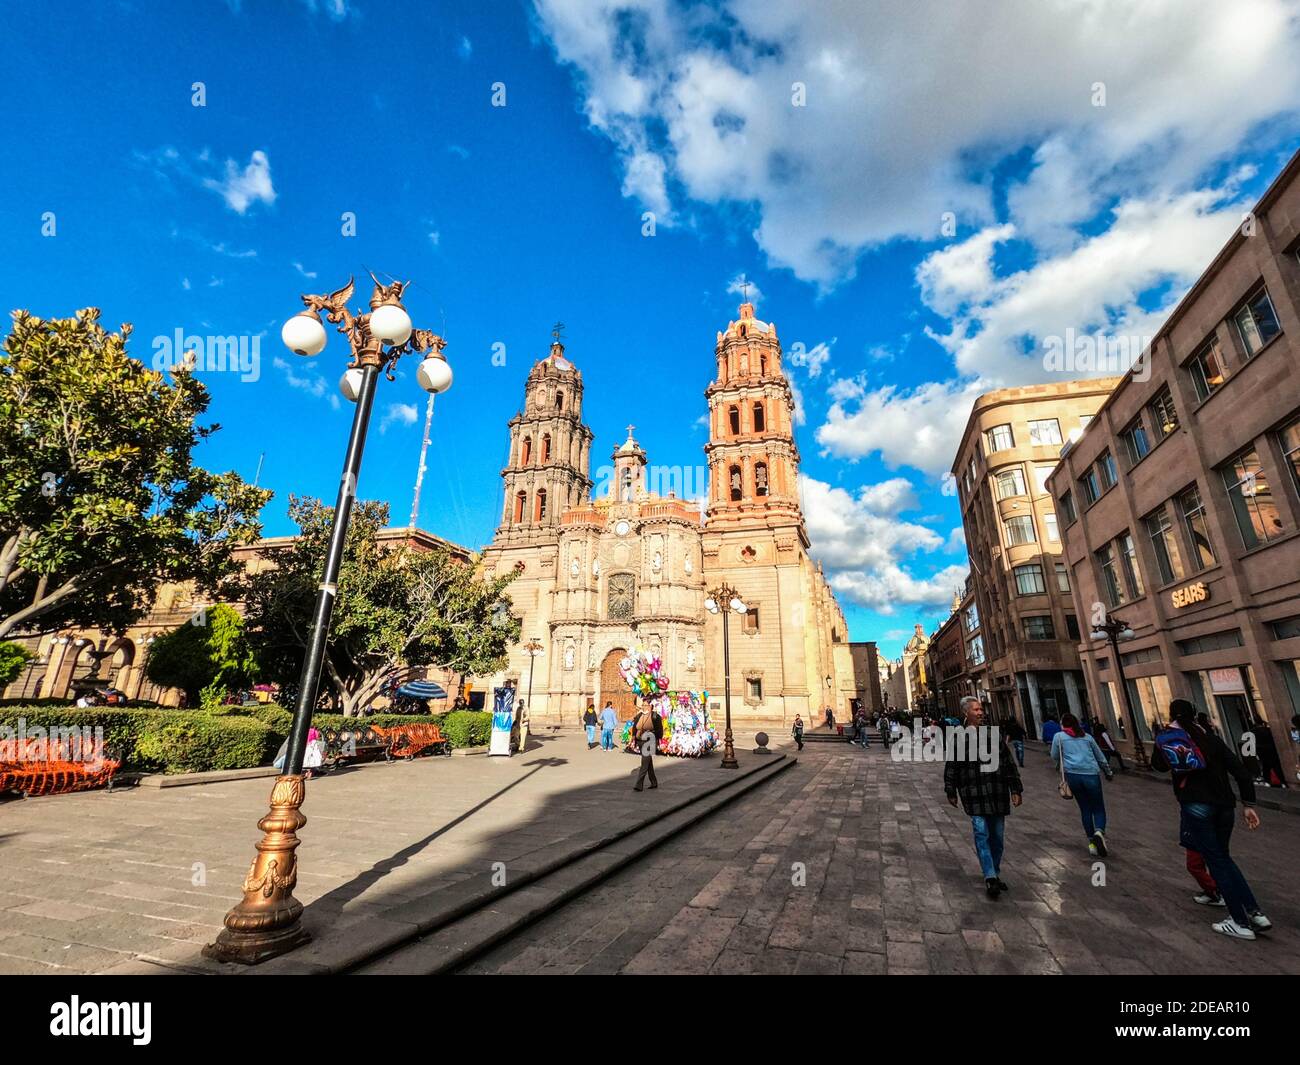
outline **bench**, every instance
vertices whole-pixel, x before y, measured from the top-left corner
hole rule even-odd
[[[322,733],[325,741],[324,767],[333,768],[344,762],[365,762],[388,758],[389,742],[378,735],[376,730],[368,725],[357,728],[336,729],[327,727]]]
[[[113,778],[121,766],[121,759],[108,752],[98,752],[98,757],[82,759],[79,750],[68,749],[62,740],[26,739],[23,748],[13,752],[17,757],[13,760],[0,762],[0,793],[16,792],[28,797],[67,793],[103,787],[111,791]]]
[[[401,725],[388,728],[373,728],[374,732],[388,743],[387,757],[390,759],[401,758],[409,760],[428,751],[434,754],[450,755],[452,750],[451,742],[442,734],[439,724],[415,723],[408,725]]]

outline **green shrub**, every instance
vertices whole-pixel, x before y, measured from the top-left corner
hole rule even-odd
[[[106,746],[122,755],[125,768],[138,771],[176,773],[223,769],[248,768],[269,764],[280,741],[266,723],[250,717],[208,715],[198,711],[105,707],[37,706],[0,706],[0,724],[17,730],[19,719],[25,719],[28,729],[39,726],[49,730],[64,726],[102,728]]]
[[[442,723],[442,730],[454,748],[482,747],[488,744],[491,736],[493,715],[489,712],[469,711],[454,711],[446,715]]]

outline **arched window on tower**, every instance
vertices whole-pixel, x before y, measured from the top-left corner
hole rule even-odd
[[[759,462],[755,467],[755,484],[757,496],[766,496],[768,493],[768,469],[765,463]]]
[[[552,448],[551,443],[551,436],[545,433],[542,439],[541,454],[541,462],[544,463],[550,461]]]
[[[532,452],[532,441],[531,437],[525,437],[522,442],[521,449],[520,466],[526,466],[531,462]]]
[[[539,489],[536,494],[535,515],[535,520],[539,522],[545,520],[547,513],[547,493],[545,489]]]
[[[740,413],[737,406],[731,406],[728,411],[729,426],[731,435],[739,435],[741,430],[740,427]]]
[[[558,389],[555,396],[555,410],[564,410],[564,393]]]
[[[739,466],[734,465],[729,468],[729,483],[730,497],[731,501],[741,501],[743,496],[743,487],[741,470]]]
[[[521,491],[516,494],[513,515],[513,523],[520,523],[525,520],[527,500],[527,492]]]
[[[620,492],[620,500],[623,502],[632,502],[633,498],[633,471],[629,468],[625,467],[622,472],[622,478]]]
[[[753,424],[755,432],[761,432],[765,431],[765,417],[764,406],[760,401],[753,404]]]
[[[765,354],[760,354],[759,358],[760,376],[766,376],[767,372],[767,360]]]

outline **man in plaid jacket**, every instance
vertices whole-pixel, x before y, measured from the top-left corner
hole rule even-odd
[[[975,847],[985,880],[987,896],[993,900],[1009,889],[1000,877],[1000,864],[1003,852],[1005,818],[1013,806],[1020,806],[1022,799],[1022,784],[1013,758],[1000,729],[986,730],[984,709],[978,697],[968,696],[960,701],[968,737],[978,742],[951,742],[961,737],[950,736],[944,773],[944,785],[948,802],[956,808],[960,799],[962,809],[971,818]]]

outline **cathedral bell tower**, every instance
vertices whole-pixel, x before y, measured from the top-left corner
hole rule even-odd
[[[716,336],[717,377],[706,391],[710,415],[710,440],[705,446],[711,480],[706,520],[709,530],[797,525],[806,546],[798,492],[799,453],[793,437],[794,397],[782,368],[782,353],[774,325],[755,319],[753,305],[747,301],[739,306],[739,318]]]
[[[502,518],[495,541],[500,544],[556,542],[562,511],[588,501],[592,483],[588,475],[593,432],[581,420],[583,391],[582,374],[567,358],[557,325],[548,356],[534,365],[526,381],[523,409],[508,422],[510,437],[509,458],[502,472],[505,494]]]

